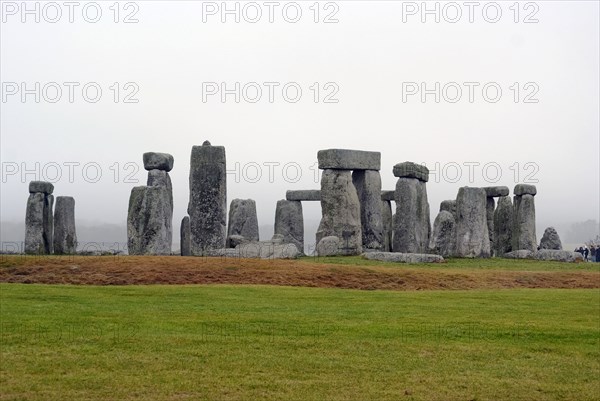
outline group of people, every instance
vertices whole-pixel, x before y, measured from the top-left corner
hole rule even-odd
[[[591,260],[592,261],[600,262],[600,246],[591,245],[589,249],[585,244],[584,246],[580,246],[580,247],[575,249],[575,252],[579,252],[584,258],[585,261]],[[591,254],[591,259],[590,257]]]

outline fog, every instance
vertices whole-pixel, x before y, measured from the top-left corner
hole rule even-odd
[[[394,189],[393,165],[407,160],[425,164],[432,170],[427,187],[433,222],[441,201],[455,198],[460,186],[514,185],[523,182],[535,184],[538,240],[547,226],[556,226],[565,243],[578,242],[597,232],[600,219],[599,110],[599,2],[552,1],[521,3],[515,10],[513,2],[481,3],[471,14],[463,3],[428,2],[431,11],[437,7],[439,15],[422,13],[421,2],[357,1],[278,3],[269,22],[269,9],[264,3],[226,2],[233,14],[222,14],[222,3],[140,1],[125,3],[78,3],[69,20],[69,8],[58,2],[58,9],[43,2],[29,2],[30,13],[24,12],[20,2],[3,2],[0,38],[0,76],[2,83],[0,134],[2,173],[0,203],[1,241],[22,241],[29,180],[52,180],[55,194],[75,197],[79,241],[125,241],[128,198],[132,187],[146,184],[141,154],[149,151],[166,152],[176,157],[172,177],[174,194],[174,251],[179,245],[179,223],[187,211],[190,148],[207,140],[227,148],[228,198],[255,198],[262,239],[271,236],[276,203],[288,189],[319,189],[316,153],[329,147],[381,151],[383,189]],[[304,204],[307,243],[313,242],[320,215],[319,203]],[[572,227],[591,220],[586,227]]]

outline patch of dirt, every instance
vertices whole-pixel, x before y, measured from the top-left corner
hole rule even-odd
[[[13,283],[69,284],[82,285],[213,284],[245,284],[337,288],[369,290],[383,289],[388,290],[449,290],[527,288],[600,288],[600,273],[585,271],[518,271],[459,269],[446,270],[400,265],[396,267],[333,265],[301,260],[262,260],[250,259],[154,256],[105,256],[31,257],[3,255],[0,265],[0,282]]]

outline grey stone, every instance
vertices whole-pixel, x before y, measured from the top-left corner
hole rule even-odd
[[[342,149],[329,149],[325,150],[319,150],[317,156],[319,169],[353,170],[380,170],[381,160],[381,156],[380,152]]]
[[[341,246],[339,238],[335,236],[329,236],[321,239],[318,243],[316,248],[316,252],[317,256],[323,256],[321,257],[332,256],[336,256],[341,254],[341,249],[340,251]]]
[[[456,220],[456,200],[445,200],[440,203],[440,207],[439,211],[447,211],[451,213],[455,218]]]
[[[56,197],[56,204],[54,214],[54,254],[76,254],[77,240],[75,221],[75,201],[73,197],[61,196]]]
[[[278,244],[282,244],[285,243],[285,239],[283,235],[281,234],[274,234],[271,239],[270,242]]]
[[[242,236],[249,241],[259,241],[259,231],[257,218],[256,205],[255,201],[251,199],[235,199],[231,201],[229,214],[228,239],[232,236]],[[234,247],[229,242],[226,247]]]
[[[49,182],[39,181],[31,181],[29,184],[29,192],[30,194],[37,193],[43,193],[47,195],[49,195],[53,193],[54,188],[53,184]]]
[[[393,190],[384,190],[382,191],[381,192],[381,198],[383,201],[387,201],[390,202],[395,200],[395,191]]]
[[[302,203],[299,201],[278,200],[276,207],[274,230],[274,235],[283,235],[283,242],[295,244],[300,251],[304,252],[304,225]]]
[[[162,186],[141,186],[133,188],[130,197],[128,215],[128,252],[132,255],[170,255],[172,242],[172,205],[169,192],[167,188]]]
[[[250,241],[241,235],[230,235],[232,236],[228,236],[227,240],[228,242],[229,248],[234,248],[241,244],[247,243]]]
[[[395,177],[414,178],[419,180],[423,182],[428,182],[429,176],[429,169],[425,166],[410,162],[397,163],[393,168],[393,173]]]
[[[230,248],[223,248],[219,249],[211,249],[206,251],[204,256],[213,257],[235,258],[240,258],[239,251],[238,249]]]
[[[164,153],[152,152],[148,152],[143,154],[143,158],[144,168],[149,171],[154,169],[161,170],[167,172],[172,171],[174,163],[174,159],[172,155]]]
[[[514,187],[513,194],[516,196],[527,195],[525,194],[534,196],[537,194],[537,190],[535,186],[534,185],[526,184],[518,184]]]
[[[384,242],[384,246],[383,250],[387,252],[392,251],[393,227],[393,220],[391,202],[389,201],[383,200],[381,201],[382,207],[383,233]]]
[[[488,233],[490,244],[490,253],[493,257],[494,253],[494,219],[495,205],[495,201],[494,197],[489,197],[489,195],[486,199],[486,216],[488,229]]]
[[[529,194],[518,196],[514,196],[513,227],[512,232],[512,250],[528,250],[533,251],[537,250],[537,245],[535,221],[535,209],[534,196]]]
[[[533,257],[534,252],[527,250],[516,250],[518,251],[513,251],[506,253],[502,256],[503,258],[514,259],[532,259]]]
[[[486,209],[486,193],[483,188],[461,187],[458,193],[456,206],[457,210],[456,239],[456,243],[455,256],[471,258],[486,258],[491,256]]]
[[[171,207],[170,208],[172,215],[173,209],[173,197],[172,184],[170,176],[168,172],[156,169],[148,171],[147,186],[163,186],[168,190]]]
[[[263,241],[261,242],[250,242],[239,245],[235,248],[240,258],[280,259],[294,259],[300,256],[301,254],[297,247],[293,244],[279,244],[268,241]]]
[[[396,197],[396,217],[394,223],[393,243],[392,248],[394,252],[407,253],[426,253],[428,249],[431,229],[430,222],[430,211],[427,197],[426,182],[412,178],[400,177],[397,182],[395,195]]]
[[[430,239],[429,252],[445,257],[449,257],[454,254],[456,242],[456,223],[454,215],[448,211],[441,210],[434,221],[432,234]]]
[[[495,197],[508,196],[509,194],[509,188],[505,186],[491,186],[489,187],[484,187],[486,194],[487,197]]]
[[[385,252],[370,252],[362,255],[363,258],[370,260],[376,260],[385,262],[404,263],[441,263],[445,262],[444,258],[439,255],[425,254],[407,253]]]
[[[576,252],[561,250],[543,249],[533,253],[533,258],[537,260],[551,261],[568,262],[583,262],[583,257],[580,253]]]
[[[337,236],[342,244],[340,248],[343,254],[350,255],[358,255],[362,253],[362,234],[360,208],[360,204],[356,190],[352,182],[351,172],[346,170],[337,170],[327,169],[322,172],[321,187],[321,202],[322,218],[316,234],[316,243],[318,244],[322,238],[330,236]]]
[[[383,250],[384,248],[382,209],[381,198],[381,179],[379,171],[369,170],[355,170],[352,174],[352,180],[357,193],[360,204],[362,232],[362,241],[363,249]]]
[[[512,237],[513,215],[513,205],[510,196],[501,196],[498,200],[497,206],[494,212],[494,254],[497,256],[501,256],[512,251]]]
[[[226,165],[225,148],[221,146],[213,146],[208,144],[201,146],[193,146],[191,154],[191,161],[189,181],[190,185],[190,197],[188,207],[188,214],[190,218],[191,240],[192,255],[203,255],[207,249],[219,249],[225,247],[226,239],[226,219],[227,209],[226,186]]]
[[[181,221],[180,232],[180,252],[181,256],[191,256],[191,244],[190,221],[189,216],[185,216]]]
[[[321,195],[320,190],[287,190],[286,193],[286,200],[291,201],[321,201]]]
[[[558,234],[554,227],[549,227],[545,229],[544,233],[540,242],[539,249],[562,250],[562,243]]]
[[[51,254],[53,251],[53,204],[54,200],[53,195],[46,194],[43,192],[30,193],[27,203],[25,223],[25,232],[24,251],[28,254]]]

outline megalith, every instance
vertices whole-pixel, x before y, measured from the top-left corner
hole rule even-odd
[[[352,174],[352,180],[357,193],[360,205],[361,217],[362,239],[362,244],[364,249],[377,250],[383,250],[385,245],[382,211],[381,188],[381,179],[379,171],[373,170],[354,170]]]
[[[513,250],[528,250],[533,252],[537,250],[537,243],[535,223],[535,208],[534,197],[537,191],[535,186],[526,184],[517,184],[514,189],[514,208],[513,221],[512,244]]]
[[[291,243],[295,245],[302,254],[304,251],[304,226],[302,205],[301,201],[289,200],[279,200],[276,206],[274,230],[274,235],[282,235],[282,243]]]
[[[53,253],[53,209],[54,198],[52,194],[54,187],[51,183],[40,181],[32,181],[29,185],[29,197],[27,202],[25,224],[25,232],[24,251],[28,254],[49,254]]]
[[[456,207],[457,218],[456,227],[456,237],[455,256],[473,258],[486,258],[491,256],[488,228],[486,206],[486,192],[483,188],[465,187],[460,188],[457,196]]]
[[[58,196],[56,199],[56,204],[54,214],[54,233],[53,237],[55,254],[76,254],[77,241],[75,221],[75,201],[73,197],[63,196]]]
[[[184,216],[181,222],[180,229],[180,252],[181,256],[191,256],[191,249],[190,226],[190,221],[189,216]]]
[[[513,250],[512,247],[513,208],[512,200],[508,195],[499,197],[497,206],[494,213],[494,254],[499,257],[501,257]]]
[[[235,236],[240,236],[249,241],[259,241],[259,231],[257,217],[256,204],[254,200],[250,199],[234,199],[231,203],[229,213],[229,220],[227,242],[227,247],[236,247],[231,245],[230,237]]]
[[[549,227],[545,229],[544,233],[540,242],[539,249],[562,250],[562,243],[558,234],[554,227]]]

